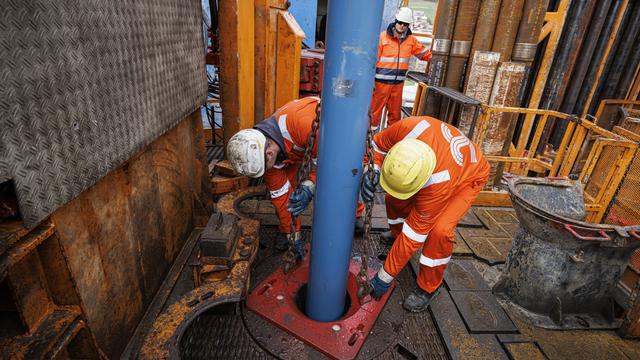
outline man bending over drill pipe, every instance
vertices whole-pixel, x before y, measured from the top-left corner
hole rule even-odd
[[[455,127],[433,118],[421,116],[403,119],[375,136],[373,142],[375,173],[374,179],[364,176],[361,189],[361,197],[366,201],[372,199],[378,182],[387,193],[385,198],[388,221],[391,231],[383,234],[381,241],[392,246],[383,266],[371,281],[372,289],[371,296],[378,300],[389,288],[391,283],[416,251],[421,247],[420,269],[415,290],[405,299],[403,306],[407,311],[418,312],[425,311],[430,301],[436,294],[443,280],[445,270],[452,254],[454,241],[454,230],[458,222],[466,213],[488,179],[490,167],[476,146]]]
[[[227,146],[227,157],[235,171],[242,175],[254,178],[258,178],[264,175],[264,180],[279,219],[279,231],[276,241],[276,248],[282,251],[288,248],[287,236],[291,230],[292,215],[296,216],[302,213],[312,200],[315,191],[317,150],[318,140],[315,141],[311,154],[313,165],[308,178],[302,181],[300,192],[294,193],[297,171],[303,160],[308,138],[316,115],[316,107],[321,100],[317,97],[307,97],[289,102],[277,110],[273,115],[257,124],[253,129],[243,129],[231,137]],[[356,232],[362,232],[364,225],[361,217],[363,206],[359,203],[356,222]],[[300,217],[296,222],[296,231],[300,230]]]

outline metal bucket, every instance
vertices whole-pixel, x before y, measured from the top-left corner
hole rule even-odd
[[[567,179],[549,178],[511,178],[508,184],[512,203],[520,222],[520,226],[515,236],[500,280],[494,287],[493,291],[522,308],[537,325],[552,328],[616,328],[613,313],[613,291],[620,275],[633,251],[640,246],[640,226],[625,227],[602,224],[593,224],[582,221],[586,216],[581,184]]]

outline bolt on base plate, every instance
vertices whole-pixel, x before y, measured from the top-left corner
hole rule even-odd
[[[347,291],[349,295],[348,308],[343,318],[330,322],[321,322],[310,319],[299,309],[300,300],[295,297],[304,298],[297,293],[308,283],[309,266],[307,258],[287,274],[283,273],[282,268],[278,267],[274,272],[256,286],[248,296],[246,301],[246,305],[248,309],[328,356],[337,359],[355,359],[393,291],[393,286],[379,302],[366,297],[361,305],[356,297],[357,287],[355,278],[360,266],[360,262],[352,259],[349,266],[349,273],[347,283]],[[377,270],[369,269],[369,277],[373,277]]]

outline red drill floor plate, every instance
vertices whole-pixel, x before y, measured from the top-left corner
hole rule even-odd
[[[350,263],[347,290],[351,299],[351,303],[344,317],[338,320],[330,322],[320,322],[310,319],[299,310],[295,300],[298,290],[307,283],[309,268],[307,259],[285,275],[280,267],[254,288],[248,296],[246,303],[247,308],[330,357],[336,359],[353,359],[357,356],[374,324],[385,305],[395,286],[395,281],[391,289],[378,301],[372,300],[368,297],[364,299],[363,304],[359,304],[356,294],[357,290],[356,276],[361,263],[352,259]],[[369,278],[373,277],[376,271],[369,268]]]

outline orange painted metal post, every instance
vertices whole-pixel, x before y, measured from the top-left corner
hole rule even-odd
[[[221,105],[224,110],[222,115],[223,125],[223,139],[225,144],[238,130],[252,127],[254,123],[254,9],[253,2],[244,0],[229,0],[219,2],[220,28],[225,30],[220,32],[220,47],[221,51],[220,58],[221,63],[220,70],[220,85],[223,90],[221,94]]]

